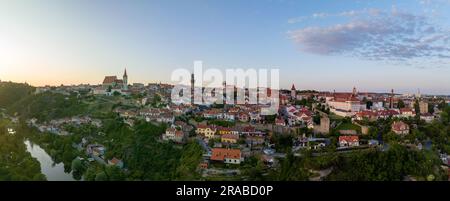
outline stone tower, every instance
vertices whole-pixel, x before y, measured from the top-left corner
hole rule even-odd
[[[128,90],[128,77],[126,67],[124,72],[123,79],[123,88],[122,86],[123,90]]]
[[[295,86],[293,83],[291,90],[291,96],[292,100],[296,100],[296,93],[297,95]]]
[[[192,106],[194,103],[195,98],[194,100],[195,95],[194,97],[195,91],[195,77],[193,73],[191,75],[191,102]]]
[[[390,102],[389,108],[392,108],[390,109],[394,108],[394,91],[395,90],[391,89]]]

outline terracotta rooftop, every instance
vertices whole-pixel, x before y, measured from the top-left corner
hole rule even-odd
[[[241,157],[241,151],[238,149],[231,149],[219,148],[215,148],[213,149],[212,150],[212,154],[210,159],[216,161],[222,161],[226,159],[224,158],[236,159],[240,159]]]
[[[104,79],[103,84],[111,84],[115,82],[116,82],[117,78],[117,76],[106,76]]]
[[[339,136],[339,142],[343,141],[352,142],[357,142],[359,141],[359,137],[357,136]]]

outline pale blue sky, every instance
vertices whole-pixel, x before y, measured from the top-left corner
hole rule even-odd
[[[313,1],[279,0],[215,0],[113,1],[84,0],[78,1],[18,1],[0,0],[0,79],[31,83],[36,85],[53,84],[100,83],[105,75],[122,75],[123,68],[127,66],[130,82],[169,82],[171,71],[180,67],[192,69],[194,60],[202,60],[206,68],[280,68],[281,86],[287,88],[294,82],[298,89],[338,90],[350,90],[354,85],[361,91],[388,91],[392,88],[399,92],[415,93],[419,87],[422,93],[450,94],[450,67],[448,61],[450,56],[448,31],[450,2],[446,0],[362,1]]]

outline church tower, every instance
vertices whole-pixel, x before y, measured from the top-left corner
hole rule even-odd
[[[291,90],[291,98],[292,100],[296,100],[296,93],[297,95],[296,91],[297,92],[294,84],[293,83]]]
[[[191,104],[194,105],[195,99],[195,77],[193,73],[191,75]]]
[[[124,72],[123,79],[123,88],[122,86],[123,90],[128,90],[128,79],[126,67]]]
[[[394,89],[391,89],[391,92],[389,102],[389,108],[392,109],[394,108]]]

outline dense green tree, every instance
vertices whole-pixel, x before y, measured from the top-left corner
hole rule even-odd
[[[0,118],[0,181],[11,181],[24,180],[28,181],[37,180],[46,180],[45,176],[41,172],[40,163],[34,158],[31,155],[27,150],[24,142],[25,138],[21,135],[17,134],[15,135],[11,135],[6,132],[9,122]]]
[[[32,93],[35,89],[32,87],[26,84],[21,84],[9,82],[0,82],[0,108],[8,108],[15,103],[24,98],[32,94]]]
[[[398,108],[405,108],[406,107],[405,104],[401,98],[398,102]]]

